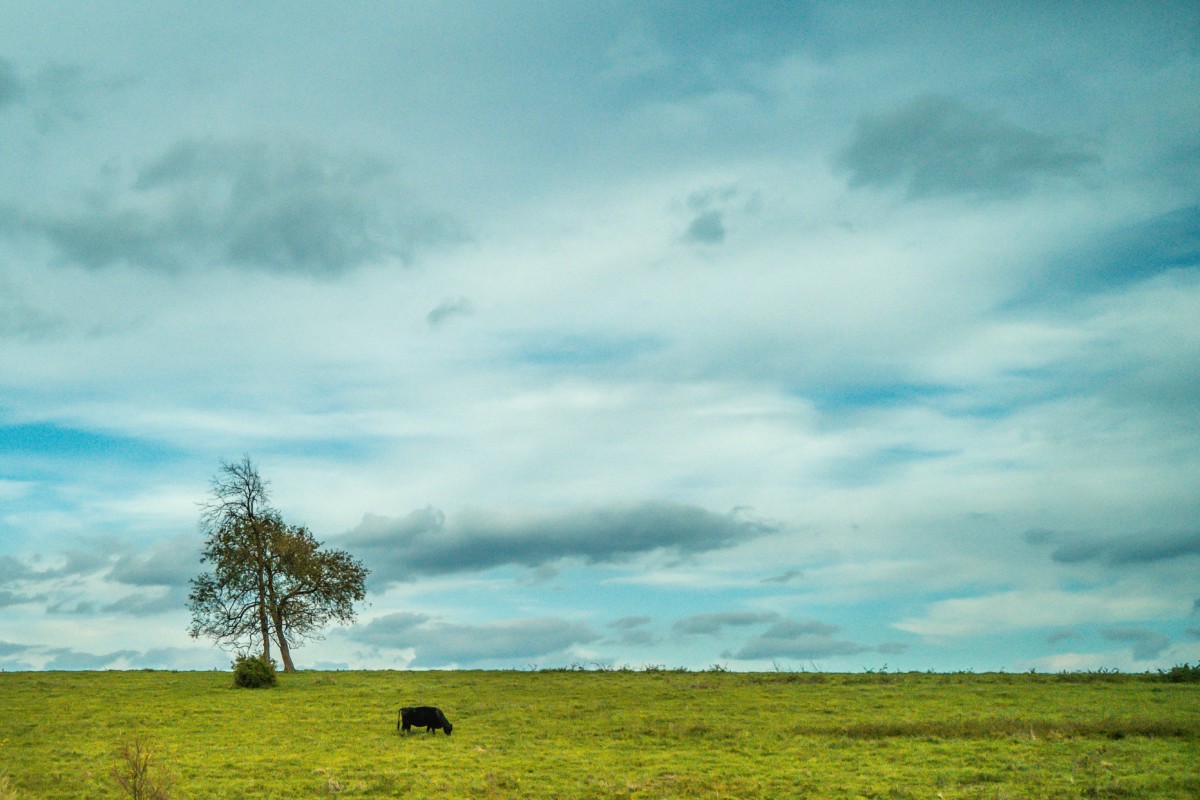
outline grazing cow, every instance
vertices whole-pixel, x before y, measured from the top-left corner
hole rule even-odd
[[[397,731],[410,732],[413,726],[426,728],[428,733],[439,729],[443,730],[448,737],[453,727],[439,708],[427,706],[419,706],[417,707],[404,707],[400,709],[397,725]]]

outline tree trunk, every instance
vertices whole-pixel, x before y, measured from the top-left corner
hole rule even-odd
[[[276,609],[274,613],[274,622],[276,631],[277,643],[278,643],[285,673],[295,673],[295,668],[290,655],[290,649],[284,634],[281,611]]]
[[[258,595],[260,632],[263,640],[263,656],[266,661],[270,661],[270,621],[271,599],[268,593],[269,584],[268,557],[264,534],[258,520],[254,515],[254,508],[251,501],[247,506],[247,511],[254,550],[253,555],[255,562]]]
[[[263,643],[263,658],[267,661],[271,661],[270,642],[271,638],[267,612],[265,603],[260,601],[259,606],[259,616],[260,626]]]

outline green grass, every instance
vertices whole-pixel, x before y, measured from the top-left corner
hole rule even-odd
[[[1171,683],[1157,677],[1102,674],[1090,676],[670,672],[354,672],[282,674],[276,689],[232,689],[230,673],[0,673],[0,798],[115,798],[121,796],[110,774],[122,743],[139,734],[153,743],[156,769],[173,774],[172,798],[196,800],[211,798],[449,797],[460,798],[1010,798],[1194,798],[1200,796],[1200,691],[1195,684]],[[439,704],[454,724],[454,735],[396,734],[396,711],[403,704]]]

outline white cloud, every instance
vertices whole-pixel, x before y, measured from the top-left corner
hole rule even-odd
[[[0,479],[0,500],[10,501],[18,499],[28,494],[37,484],[32,481],[27,481]]]
[[[1050,672],[1094,672],[1102,670],[1116,670],[1128,672],[1144,671],[1141,667],[1137,666],[1126,652],[1119,651],[1080,653],[1074,652],[1060,653],[1027,661],[1022,664],[1022,668]]]
[[[1088,593],[1056,590],[1026,591],[1018,590],[978,597],[955,598],[935,602],[929,605],[922,616],[905,619],[893,624],[896,629],[931,638],[977,636],[1003,631],[1066,627],[1086,623],[1121,623],[1175,618],[1184,614],[1184,599],[1153,594],[1141,595],[1127,595],[1104,591]]]
[[[544,657],[562,657],[574,648],[596,640],[599,636],[585,624],[554,618],[534,618],[495,621],[477,624],[461,624],[417,614],[402,612],[376,618],[368,624],[351,632],[350,638],[377,648],[413,652],[411,665],[428,667],[490,663],[511,667],[528,665],[529,661]]]

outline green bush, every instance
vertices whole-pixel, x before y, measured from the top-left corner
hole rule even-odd
[[[274,661],[263,656],[239,655],[233,664],[234,683],[236,687],[247,688],[267,688],[276,685],[277,681],[276,670]]]
[[[1160,670],[1160,673],[1166,681],[1177,683],[1193,683],[1200,682],[1200,663],[1194,666],[1186,663],[1172,667],[1170,670],[1164,671]]]

